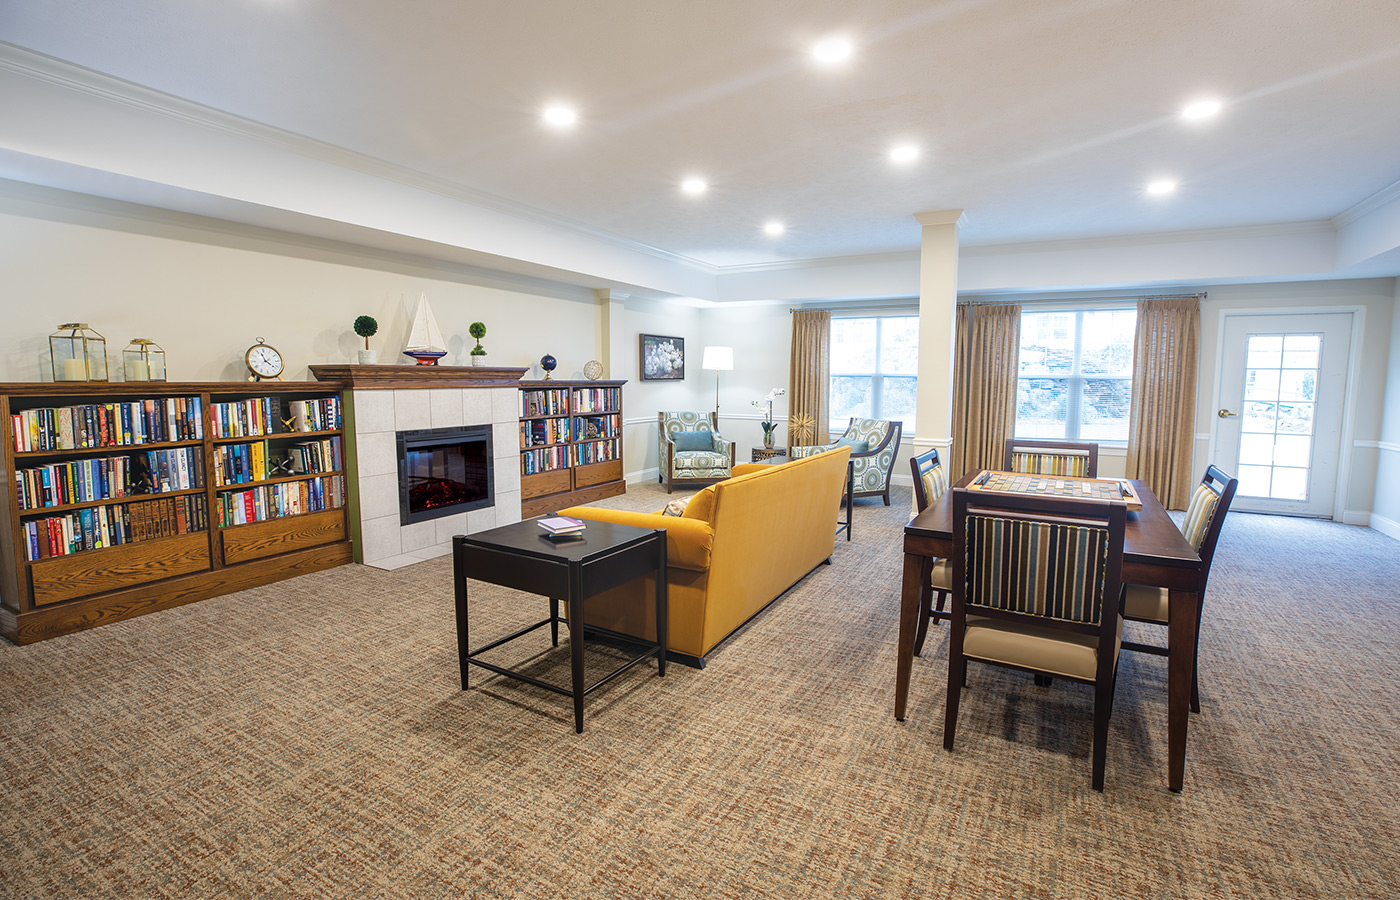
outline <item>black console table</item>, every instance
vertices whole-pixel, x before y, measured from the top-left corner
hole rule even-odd
[[[583,696],[653,655],[657,657],[659,676],[665,676],[667,623],[666,532],[618,524],[590,521],[579,538],[553,539],[532,519],[475,534],[454,536],[453,543],[458,645],[463,691],[468,688],[468,665],[475,665],[573,698],[576,732],[583,732]],[[471,578],[550,598],[550,616],[473,651],[469,648],[467,579]],[[586,599],[647,574],[655,574],[657,641],[648,642],[583,623]],[[568,625],[572,670],[571,687],[566,689],[475,657],[549,624],[554,646],[558,646],[558,623]],[[645,651],[589,686],[584,687],[584,632],[646,647]],[[567,601],[567,619],[559,617],[559,600]]]

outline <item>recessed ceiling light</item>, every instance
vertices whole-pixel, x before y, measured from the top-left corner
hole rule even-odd
[[[902,163],[911,161],[917,158],[919,154],[918,148],[911,144],[903,144],[894,146],[889,154],[892,161]]]
[[[1219,100],[1206,99],[1190,103],[1181,110],[1181,117],[1188,120],[1194,120],[1208,118],[1220,112],[1222,104]]]
[[[689,194],[696,195],[703,193],[707,190],[708,185],[703,179],[696,177],[689,177],[682,182],[681,187],[684,192]]]
[[[843,37],[829,37],[817,43],[812,49],[812,55],[819,62],[826,64],[834,64],[845,60],[852,54],[852,46],[850,41]]]
[[[569,107],[561,105],[553,105],[546,108],[543,113],[543,118],[546,123],[557,128],[567,128],[573,126],[577,121],[577,114],[575,110]]]
[[[764,226],[763,230],[765,234],[772,236],[777,236],[783,234],[785,230],[784,223],[777,221],[769,221]]]
[[[1162,196],[1170,194],[1176,191],[1178,184],[1175,180],[1167,179],[1159,179],[1148,184],[1146,190],[1151,195],[1158,196]]]

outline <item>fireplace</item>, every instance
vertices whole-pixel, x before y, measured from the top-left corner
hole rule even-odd
[[[491,506],[494,502],[494,482],[492,464],[492,430],[490,425],[397,431],[400,509],[400,525],[406,525]]]

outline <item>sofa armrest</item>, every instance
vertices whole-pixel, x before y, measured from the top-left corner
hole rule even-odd
[[[562,510],[558,514],[588,520],[628,525],[649,530],[664,529],[667,533],[667,563],[670,567],[702,572],[709,570],[714,533],[709,523],[702,520],[585,506],[577,506]]]

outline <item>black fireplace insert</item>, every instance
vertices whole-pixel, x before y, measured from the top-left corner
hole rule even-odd
[[[401,524],[405,525],[492,506],[494,502],[494,483],[492,465],[492,437],[490,424],[468,427],[402,431],[397,433]]]

